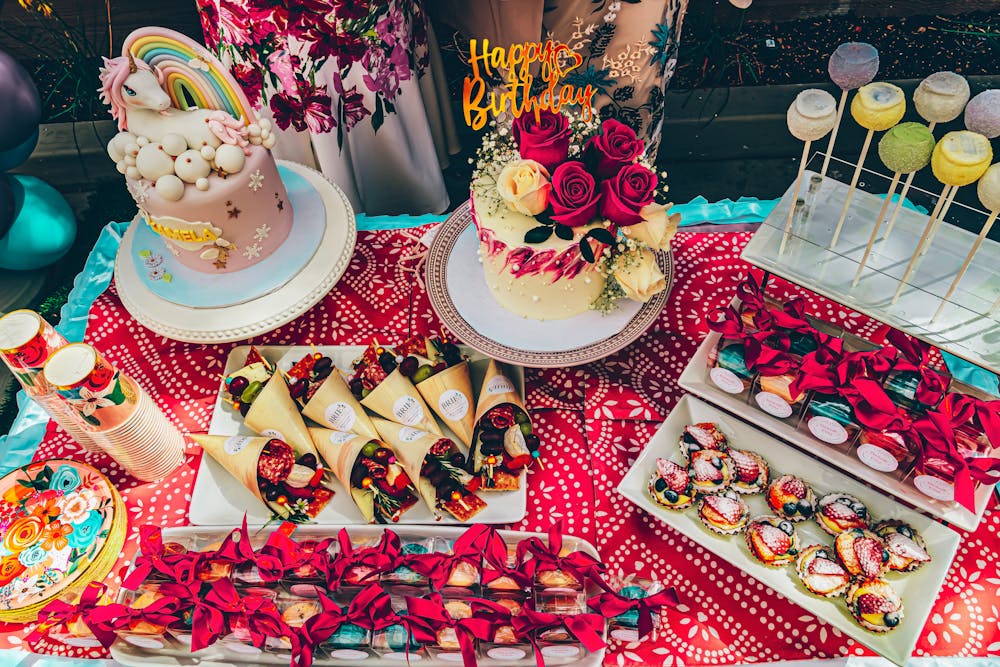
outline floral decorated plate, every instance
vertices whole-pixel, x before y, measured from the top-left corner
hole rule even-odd
[[[124,509],[116,491],[102,474],[86,464],[67,460],[31,463],[0,478],[0,621],[32,621],[40,607],[63,593],[105,576],[119,553],[125,534]]]

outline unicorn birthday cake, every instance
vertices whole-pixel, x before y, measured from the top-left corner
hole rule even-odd
[[[258,117],[227,69],[203,47],[176,32],[161,28],[142,28],[128,35],[121,56],[103,61],[100,92],[120,130],[108,145],[108,154],[125,177],[128,190],[139,208],[138,220],[161,239],[168,253],[186,268],[209,274],[233,273],[259,264],[278,250],[292,231],[294,216],[292,204],[271,150],[276,138],[269,120]],[[153,249],[144,251],[149,275],[155,280],[166,274],[160,266],[163,257]]]

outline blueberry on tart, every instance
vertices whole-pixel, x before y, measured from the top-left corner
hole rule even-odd
[[[705,526],[714,532],[724,535],[733,535],[744,529],[749,519],[749,509],[736,493],[730,491],[720,495],[707,495],[703,497],[699,506],[699,518]]]
[[[776,515],[794,522],[805,520],[813,515],[816,505],[815,495],[811,488],[801,478],[790,475],[784,475],[771,482],[767,492],[767,501],[769,506]]]
[[[873,530],[883,541],[889,554],[888,568],[893,571],[906,572],[915,570],[932,560],[926,549],[926,543],[917,531],[904,522],[893,520],[887,520],[876,525]]]
[[[820,498],[818,504],[815,518],[822,529],[829,534],[835,536],[846,530],[857,528],[865,529],[869,527],[870,516],[866,506],[858,499],[850,495],[842,493],[831,493]]]
[[[667,459],[658,458],[656,462],[656,470],[653,474],[648,487],[651,495],[658,504],[669,509],[680,510],[693,505],[693,498],[692,483],[687,468]]]
[[[792,522],[777,516],[766,515],[757,517],[751,520],[746,527],[746,542],[751,553],[756,559],[767,566],[780,567],[794,562],[799,553],[799,540]]]
[[[705,449],[696,451],[691,453],[689,468],[695,494],[715,494],[728,490],[733,479],[733,466],[728,454],[722,451]]]
[[[844,595],[851,583],[852,578],[849,572],[837,561],[836,556],[824,545],[812,545],[803,549],[796,562],[796,570],[800,579],[807,590],[816,595],[824,597],[838,597]]]
[[[897,627],[904,617],[903,604],[901,599],[894,589],[885,581],[879,578],[860,580],[849,589],[846,600],[851,614],[861,626],[875,633],[886,633]]]

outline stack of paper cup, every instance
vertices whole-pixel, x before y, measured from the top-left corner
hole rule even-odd
[[[45,380],[42,370],[45,363],[54,351],[68,344],[40,314],[30,310],[17,310],[0,317],[0,357],[23,387],[27,395],[46,411],[48,415],[89,452],[101,452],[100,448],[83,426],[82,420],[62,402]]]
[[[44,376],[62,402],[82,420],[84,427],[98,444],[133,476],[145,482],[163,479],[184,461],[184,441],[181,435],[158,408],[146,392],[131,378],[115,369],[97,350],[88,344],[68,344],[54,352],[44,366]]]

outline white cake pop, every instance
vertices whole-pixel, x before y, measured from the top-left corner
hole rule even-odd
[[[913,95],[913,103],[920,116],[931,123],[943,123],[952,121],[960,115],[965,108],[970,96],[969,84],[965,78],[953,72],[943,71],[932,74],[921,81]]]
[[[162,144],[157,143],[153,143],[145,146],[140,149],[136,158],[136,166],[143,177],[151,181],[156,181],[162,176],[174,173],[173,160],[164,150]]]
[[[971,99],[966,107],[964,119],[967,129],[993,139],[1000,135],[1000,89],[992,89],[981,92]]]
[[[832,129],[836,121],[836,102],[832,95],[822,89],[809,89],[799,93],[787,112],[786,117],[788,128],[791,134],[801,141],[815,141],[827,135]]]

